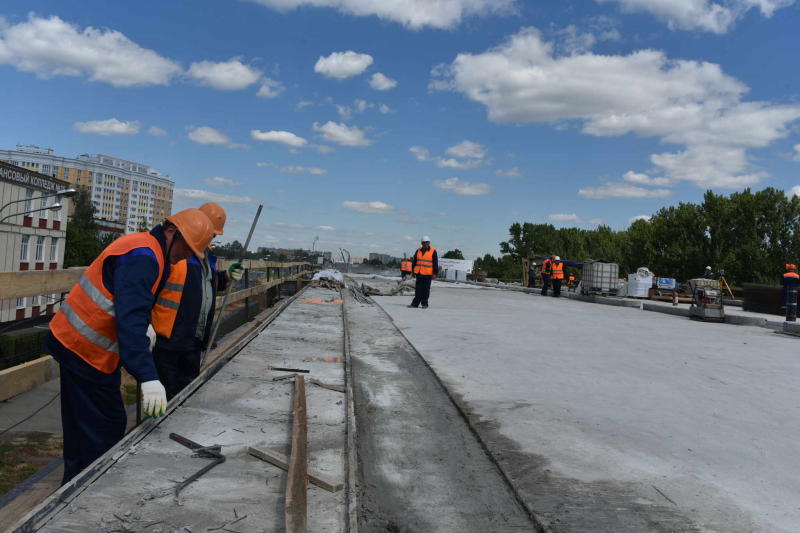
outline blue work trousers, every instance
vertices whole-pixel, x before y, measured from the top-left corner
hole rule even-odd
[[[541,295],[546,296],[548,292],[548,290],[550,286],[551,277],[550,275],[542,274],[542,282],[543,280]]]
[[[121,440],[124,435],[127,423],[127,418],[120,390],[120,371],[115,372],[110,379],[103,383],[87,379],[74,373],[64,366],[60,364],[61,407],[63,440],[64,474],[62,484],[65,484]]]
[[[168,400],[170,400],[175,396],[198,376],[200,371],[201,354],[201,350],[187,351],[179,351],[156,348],[153,353],[154,360],[157,370],[159,379],[165,388]]]
[[[421,303],[423,307],[427,307],[429,303],[429,299],[432,276],[418,275],[416,276],[415,291],[415,295],[411,305],[417,308]]]

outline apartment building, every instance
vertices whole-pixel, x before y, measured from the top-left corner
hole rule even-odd
[[[152,169],[147,165],[104,154],[91,155],[85,154],[72,158],[55,155],[53,150],[32,145],[17,145],[14,150],[0,150],[0,161],[60,179],[74,185],[88,188],[99,219],[124,224],[126,233],[136,232],[141,227],[151,227],[171,214],[174,183],[169,176]]]

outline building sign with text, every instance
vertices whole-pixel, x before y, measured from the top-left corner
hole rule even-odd
[[[53,193],[65,187],[68,183],[42,174],[6,163],[0,162],[0,180],[13,183],[17,185],[38,189]]]

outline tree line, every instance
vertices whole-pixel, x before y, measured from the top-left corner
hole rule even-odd
[[[711,266],[716,273],[723,270],[729,283],[740,284],[748,282],[777,284],[787,263],[797,263],[800,259],[800,197],[788,197],[781,189],[767,188],[755,193],[749,189],[726,196],[707,191],[701,204],[685,203],[662,208],[648,220],[636,220],[624,231],[615,231],[604,225],[592,230],[574,228],[555,228],[552,224],[515,223],[509,227],[509,239],[500,243],[502,255],[496,258],[489,253],[475,261],[475,268],[486,271],[488,276],[503,279],[521,279],[521,258],[556,254],[567,260],[603,259],[620,264],[621,277],[641,267],[647,267],[659,277],[672,277],[685,280],[701,276],[706,266]]]

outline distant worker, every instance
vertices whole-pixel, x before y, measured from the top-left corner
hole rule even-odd
[[[559,256],[555,256],[551,264],[551,279],[553,286],[553,297],[560,297],[561,291],[561,287],[564,277],[564,265]]]
[[[412,261],[404,256],[401,262],[401,279],[405,279],[408,276],[412,274]]]
[[[798,285],[800,285],[800,275],[795,264],[785,264],[786,271],[781,280],[783,287],[784,304],[786,308],[786,321],[796,322],[797,312],[797,299]]]
[[[702,277],[702,278],[707,279],[714,279],[714,274],[711,266],[707,266]]]
[[[542,264],[541,275],[543,282],[541,294],[546,297],[547,295],[550,284],[550,280],[552,271],[552,261],[555,256],[551,255],[550,257],[545,259]]]
[[[412,259],[412,264],[413,274],[416,278],[415,291],[415,295],[413,301],[408,307],[417,308],[421,304],[423,309],[427,309],[429,305],[429,299],[431,283],[438,273],[438,256],[436,250],[430,246],[430,239],[427,235],[422,237],[421,242],[421,246],[415,253]]]
[[[166,395],[168,402],[199,375],[202,353],[208,345],[215,309],[216,293],[226,289],[230,280],[240,280],[245,268],[238,262],[233,263],[226,272],[216,270],[217,258],[207,248],[201,260],[195,255],[172,266],[164,288],[159,295],[153,310],[152,319],[157,338],[153,354],[159,377],[166,390]],[[216,203],[210,201],[199,208],[212,221],[215,236],[223,234],[226,217],[224,209]]]
[[[569,288],[574,287],[576,278],[575,277],[574,275],[570,274],[568,278],[567,285]]]
[[[115,240],[90,264],[71,291],[50,323],[50,331],[45,340],[45,349],[59,362],[64,466],[63,484],[67,482],[117,443],[123,437],[127,423],[126,413],[120,392],[120,364],[141,383],[144,413],[157,418],[165,413],[167,405],[165,388],[159,380],[151,352],[156,334],[150,326],[151,312],[161,289],[170,273],[170,265],[194,255],[202,257],[213,236],[213,224],[199,209],[188,209],[167,217],[164,223],[147,232],[129,234]]]
[[[536,266],[535,261],[531,260],[529,263],[528,282],[528,288],[535,288],[536,270]]]

